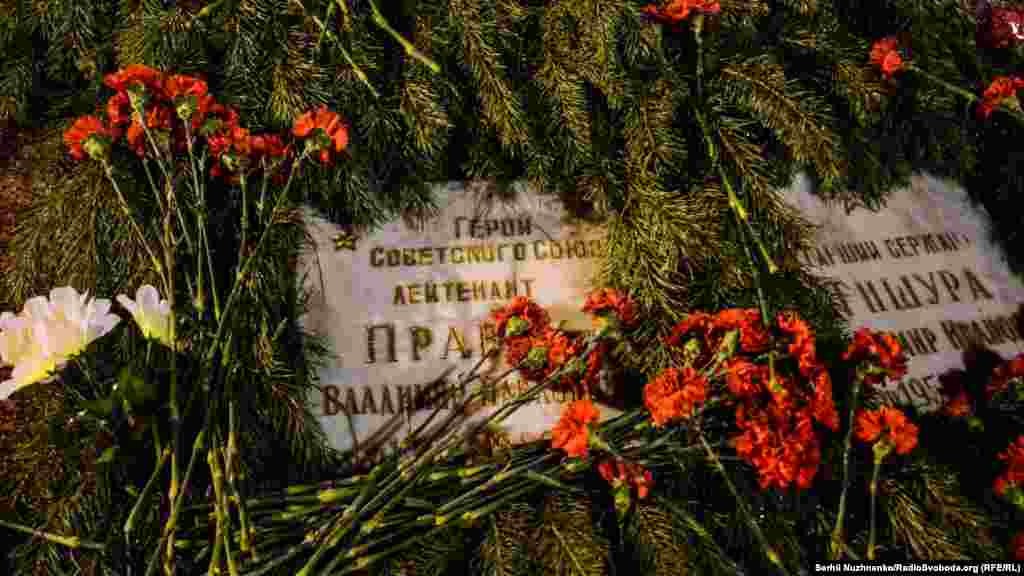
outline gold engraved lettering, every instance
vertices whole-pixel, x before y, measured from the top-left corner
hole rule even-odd
[[[422,303],[422,296],[423,298],[422,289],[423,288],[422,284],[413,284],[408,287],[409,295],[409,304],[418,304]]]
[[[376,247],[371,250],[370,259],[370,263],[372,267],[380,267],[385,264],[384,255],[384,248]]]
[[[461,353],[463,359],[471,357],[472,351],[466,348],[463,338],[456,327],[452,326],[449,329],[448,339],[446,344],[446,348],[442,356],[442,359],[448,359],[448,353],[454,350]],[[455,343],[455,348],[451,347],[453,342]]]
[[[368,386],[364,386],[363,389],[362,413],[369,414],[378,414],[376,403],[373,397],[372,388]]]
[[[412,339],[412,353],[413,361],[421,361],[420,353],[431,346],[433,341],[432,332],[429,328],[420,326],[411,326],[410,332]]]
[[[380,414],[395,414],[395,409],[392,401],[389,387],[385,386],[381,391],[381,399]]]

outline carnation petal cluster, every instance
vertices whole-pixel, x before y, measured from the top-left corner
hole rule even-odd
[[[109,311],[111,303],[105,299],[90,299],[87,293],[79,294],[72,286],[54,288],[48,297],[38,296],[27,300],[22,311],[17,316],[7,312],[0,315],[0,365],[13,365],[12,377],[0,384],[0,399],[8,398],[15,390],[43,381],[60,368],[74,355],[80,352],[94,340],[105,335],[117,325],[120,319]]]
[[[857,414],[855,422],[855,432],[858,438],[867,443],[874,443],[881,440],[887,441],[894,446],[898,454],[907,454],[917,445],[918,437],[918,427],[910,422],[906,415],[898,409],[890,407],[883,407],[875,411],[862,410]]]
[[[161,299],[156,288],[150,285],[143,285],[137,289],[135,301],[122,294],[117,296],[117,302],[130,312],[135,322],[140,329],[144,337],[153,339],[170,348],[174,349],[174,343],[171,337],[171,309],[167,300]]]
[[[907,370],[907,361],[899,342],[892,334],[875,332],[866,328],[862,328],[855,333],[853,341],[843,355],[843,359],[854,362],[866,361],[869,369],[864,376],[864,384],[869,385],[879,385],[885,376],[894,380],[905,375]]]
[[[585,457],[589,450],[589,423],[598,421],[600,413],[589,398],[575,401],[564,408],[559,421],[552,430],[552,448],[565,450],[569,457]]]
[[[877,41],[872,47],[870,54],[870,61],[880,68],[886,78],[890,78],[898,71],[902,70],[904,66],[903,60],[897,50],[898,40],[891,36]]]

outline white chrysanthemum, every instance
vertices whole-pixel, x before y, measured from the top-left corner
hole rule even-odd
[[[17,389],[46,380],[74,355],[80,352],[94,340],[108,333],[120,320],[117,316],[109,313],[110,301],[104,299],[90,300],[87,293],[80,294],[72,287],[53,288],[49,298],[35,297],[28,300],[20,314],[16,317],[7,312],[0,316],[0,364],[15,366],[11,378],[0,384],[0,399],[6,398]]]
[[[124,295],[117,296],[117,301],[130,312],[145,337],[152,338],[173,349],[174,345],[171,336],[171,309],[167,300],[161,300],[157,289],[150,285],[144,285],[138,288],[135,301],[133,301]]]

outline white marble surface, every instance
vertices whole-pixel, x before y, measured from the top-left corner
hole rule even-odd
[[[450,383],[478,363],[482,348],[480,323],[492,309],[509,302],[508,283],[514,283],[517,295],[528,295],[551,312],[553,321],[575,329],[589,328],[589,319],[580,311],[598,261],[593,258],[568,257],[568,241],[578,257],[580,246],[591,254],[594,241],[601,241],[601,231],[589,226],[567,224],[559,200],[540,196],[517,184],[516,201],[485,201],[484,184],[451,183],[438,186],[440,213],[419,230],[399,219],[357,241],[355,250],[335,249],[333,238],[341,230],[309,211],[306,219],[319,249],[305,256],[306,285],[313,292],[312,309],[304,320],[305,326],[329,337],[337,356],[321,373],[321,385],[336,386],[344,401],[351,388],[361,410],[369,393],[378,413],[354,414],[352,421],[358,443],[393,419],[392,407],[402,421],[394,436],[402,436],[429,414],[429,410],[403,411],[399,409],[400,387],[428,384],[453,367]],[[505,422],[513,440],[524,440],[550,429],[561,409],[555,400],[526,406]],[[326,400],[323,393],[310,399],[333,446],[343,450],[352,446],[350,427],[344,412],[325,416]],[[368,363],[367,326],[393,325],[395,363],[391,359],[386,329],[375,330],[375,363]],[[426,327],[432,331],[432,342],[415,348],[411,328]],[[505,370],[503,365],[485,366],[492,377]],[[412,260],[428,260],[431,265],[405,265]],[[427,302],[432,284],[438,301]],[[470,357],[460,357],[458,338]],[[551,242],[561,242],[561,259],[552,257],[560,251]],[[477,248],[477,262],[465,262]],[[519,226],[528,217],[529,229]],[[475,418],[494,408],[484,408]]]
[[[1013,314],[1024,300],[1024,283],[1010,273],[1002,251],[991,242],[988,232],[990,218],[981,207],[969,203],[966,191],[956,183],[925,175],[914,175],[910,187],[894,190],[885,207],[876,213],[860,207],[847,215],[842,206],[825,204],[809,193],[808,180],[801,175],[782,195],[818,227],[817,247],[828,252],[804,255],[803,260],[811,264],[816,273],[842,281],[849,308],[848,320],[852,329],[862,326],[914,335],[923,346],[910,346],[912,352],[904,385],[889,386],[897,399],[905,402],[908,397],[926,409],[936,409],[940,400],[937,375],[946,371],[963,368],[961,329],[976,323],[989,338],[985,345],[1008,358],[1024,351],[1020,335],[1010,329]],[[837,245],[862,244],[871,241],[881,257],[844,263]],[[882,303],[873,297],[872,286]]]

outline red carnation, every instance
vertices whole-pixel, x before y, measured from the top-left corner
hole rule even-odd
[[[637,317],[634,303],[626,296],[611,287],[593,292],[589,295],[583,307],[583,312],[599,315],[614,314],[624,325],[628,326],[635,322]]]
[[[69,152],[76,160],[83,160],[87,154],[94,159],[99,159],[106,152],[109,141],[116,138],[116,130],[107,127],[98,117],[87,115],[78,118],[75,122],[64,134],[65,145],[69,147]]]
[[[559,421],[552,430],[552,448],[563,449],[569,457],[584,457],[588,454],[589,440],[589,423],[598,421],[600,414],[589,398],[572,402],[564,408]]]
[[[811,405],[812,411],[815,419],[832,430],[838,430],[839,424],[839,417],[835,405],[832,390],[832,384],[831,379],[828,373],[825,369],[820,369],[815,375],[813,379],[815,386],[814,395]]]
[[[997,478],[994,486],[996,493],[1003,497],[1007,488],[1018,488],[1024,481],[1024,436],[1019,436],[1015,443],[1011,443],[1005,452],[998,454],[998,458],[1007,462],[1007,468],[1005,472]]]
[[[766,367],[754,364],[743,358],[735,357],[726,361],[726,383],[731,393],[738,398],[749,398],[759,393],[764,389],[763,382],[767,381],[768,376]]]
[[[770,344],[770,336],[762,321],[761,313],[755,309],[743,309],[735,308],[723,310],[716,314],[712,322],[716,328],[724,331],[735,330],[740,330],[740,347],[745,352],[755,353],[765,351]]]
[[[517,336],[527,333],[541,334],[548,326],[550,322],[548,312],[527,297],[517,296],[508,305],[492,312],[492,317],[495,322],[496,335],[500,338],[505,338],[511,336]]]
[[[644,12],[655,19],[672,24],[678,24],[686,20],[692,12],[703,14],[716,14],[720,12],[721,8],[719,2],[710,0],[670,0],[665,7],[660,9],[654,5],[649,5],[644,8]]]
[[[185,75],[172,75],[165,80],[163,85],[166,96],[172,101],[180,97],[185,97],[192,96],[199,98],[207,94],[207,84],[201,79]]]
[[[1019,108],[1019,103],[1016,97],[1017,91],[1024,86],[1024,79],[1017,77],[1011,77],[999,76],[994,79],[990,85],[986,88],[978,105],[978,115],[983,119],[988,118],[997,106],[1002,105],[1015,109]]]
[[[788,353],[797,360],[800,372],[806,377],[810,377],[819,369],[816,354],[816,344],[814,336],[809,325],[794,312],[782,312],[777,317],[777,322],[781,331],[793,337],[792,341],[788,347]]]
[[[895,73],[903,68],[903,61],[897,49],[897,40],[893,35],[886,38],[876,41],[872,47],[870,54],[870,61],[881,69],[885,78],[891,78]]]
[[[896,338],[890,334],[874,332],[866,328],[862,328],[855,333],[853,341],[843,355],[843,359],[855,362],[866,361],[871,365],[864,379],[865,384],[873,385],[880,384],[884,375],[894,380],[906,374],[906,358],[903,354],[902,347]]]
[[[328,164],[331,158],[331,152],[340,152],[346,148],[348,141],[348,132],[347,128],[335,112],[328,110],[326,106],[321,106],[318,110],[307,112],[295,120],[293,127],[293,134],[300,139],[312,135],[323,139],[312,148],[320,152],[319,157],[321,163]]]
[[[883,407],[877,411],[859,410],[855,420],[855,432],[858,439],[871,444],[881,439],[890,442],[899,454],[907,454],[917,445],[918,437],[918,427],[910,422],[906,415],[896,408],[888,407]]]
[[[707,380],[695,370],[689,367],[678,369],[673,367],[667,369],[651,381],[647,383],[644,389],[644,402],[651,414],[652,420],[659,427],[677,419],[690,417],[698,405],[705,401],[707,393]]]
[[[598,472],[614,489],[629,483],[637,488],[637,495],[639,499],[647,498],[652,481],[652,476],[650,471],[637,464],[629,462],[616,458],[610,458],[601,462],[598,466]]]
[[[104,79],[104,83],[111,88],[120,92],[135,86],[141,86],[148,92],[159,97],[163,97],[163,74],[159,71],[144,65],[132,64],[112,74],[107,75]]]

